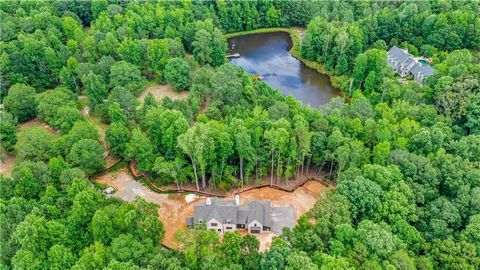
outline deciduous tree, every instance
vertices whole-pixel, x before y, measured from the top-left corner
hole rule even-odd
[[[105,166],[105,161],[103,158],[103,148],[97,140],[87,139],[83,139],[73,144],[69,154],[68,153],[67,159],[73,164],[80,167],[85,172],[90,175],[101,169]]]
[[[8,94],[5,98],[4,102],[5,110],[10,113],[15,117],[21,122],[28,120],[34,117],[36,113],[36,103],[35,92],[34,88],[24,84],[15,84],[9,89]]]

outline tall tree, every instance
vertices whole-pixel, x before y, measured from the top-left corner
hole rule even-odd
[[[125,153],[126,157],[137,162],[138,168],[142,171],[149,171],[153,165],[154,159],[154,147],[149,139],[139,128],[135,128],[132,132],[130,141],[126,145]]]
[[[214,153],[215,147],[214,143],[214,139],[211,134],[209,126],[203,123],[197,123],[196,125],[188,129],[186,133],[179,136],[178,139],[178,145],[186,155],[190,157],[194,171],[197,189],[199,191],[199,187],[197,169],[201,175],[202,179],[202,188],[206,188],[206,171],[208,163]]]
[[[244,181],[244,160],[251,160],[253,156],[254,149],[252,148],[251,141],[251,137],[249,132],[243,121],[240,119],[234,119],[230,124],[231,133],[233,137],[233,141],[235,150],[238,156],[241,185],[243,189]]]
[[[185,60],[181,58],[174,58],[170,60],[166,66],[164,74],[167,82],[172,85],[175,90],[184,90],[189,88],[191,77],[191,68]]]
[[[35,92],[34,88],[24,84],[15,84],[9,89],[8,94],[5,98],[4,102],[5,110],[10,113],[15,117],[21,122],[28,120],[34,117],[36,113],[36,103]]]
[[[84,171],[88,174],[91,175],[101,169],[105,166],[105,161],[103,158],[103,148],[98,141],[90,139],[83,139],[73,144],[69,154],[68,153],[67,159],[73,164],[80,167]]]
[[[15,148],[17,158],[20,160],[46,161],[50,158],[49,153],[54,136],[49,131],[44,128],[40,127],[32,127],[24,130],[18,135],[18,139]]]

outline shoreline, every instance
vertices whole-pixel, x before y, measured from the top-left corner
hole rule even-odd
[[[232,33],[226,34],[224,36],[227,40],[231,38],[249,35],[265,33],[284,32],[289,34],[292,42],[292,46],[289,51],[292,56],[308,67],[323,75],[327,75],[333,87],[338,89],[340,89],[342,98],[345,94],[345,92],[340,85],[338,81],[339,77],[334,75],[324,67],[324,65],[315,61],[309,60],[302,57],[300,52],[301,46],[301,39],[300,34],[298,30],[294,28],[275,27],[273,28],[262,28],[251,30]]]

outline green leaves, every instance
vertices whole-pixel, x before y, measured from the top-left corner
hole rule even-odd
[[[12,152],[17,140],[16,133],[18,129],[18,124],[10,113],[4,112],[0,112],[0,141],[2,142],[0,148],[0,156],[3,157],[8,153]]]
[[[36,114],[36,107],[35,90],[31,87],[24,84],[15,84],[10,88],[7,96],[4,101],[5,109],[8,112],[18,119],[19,123],[33,118]]]
[[[69,154],[68,153],[67,159],[75,166],[79,167],[89,175],[91,175],[101,169],[105,166],[105,161],[103,158],[103,148],[97,140],[87,139],[83,139],[73,144]]]
[[[83,121],[83,117],[77,107],[76,96],[71,91],[64,87],[58,87],[53,90],[45,92],[40,94],[38,100],[38,118],[48,123],[59,130],[63,133],[67,133],[73,126],[76,121]]]
[[[127,144],[130,140],[130,132],[126,126],[122,123],[114,122],[110,124],[105,133],[107,142],[109,146],[111,154],[117,155],[122,157],[125,156],[125,152]]]
[[[174,58],[169,60],[164,72],[164,76],[167,82],[172,85],[174,89],[178,91],[188,89],[190,84],[191,76],[191,68],[185,60],[181,58]]]
[[[193,47],[193,53],[195,58],[200,64],[204,65],[209,64],[215,67],[225,63],[225,58],[227,50],[227,46],[226,41],[222,33],[218,28],[214,28],[213,31],[208,31],[204,29],[198,30],[195,35],[195,39],[192,43]]]
[[[143,87],[146,82],[146,80],[141,74],[139,67],[127,62],[123,61],[120,61],[111,66],[110,72],[110,88],[120,87],[124,87],[132,93],[132,94],[137,95],[143,91]]]
[[[154,148],[149,138],[139,129],[137,128],[132,131],[130,141],[126,145],[125,152],[125,156],[130,159],[136,161],[138,168],[142,171],[149,171],[153,164],[155,156],[154,155]]]
[[[17,142],[15,146],[16,155],[19,160],[46,161],[48,160],[50,156],[49,153],[52,143],[55,137],[50,131],[42,127],[32,127],[24,129],[19,135]]]

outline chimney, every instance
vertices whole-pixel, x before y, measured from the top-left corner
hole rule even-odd
[[[235,205],[239,206],[240,204],[240,198],[238,194],[236,195],[235,196]]]
[[[211,197],[207,198],[206,203],[206,205],[211,205],[211,198],[209,198]]]

